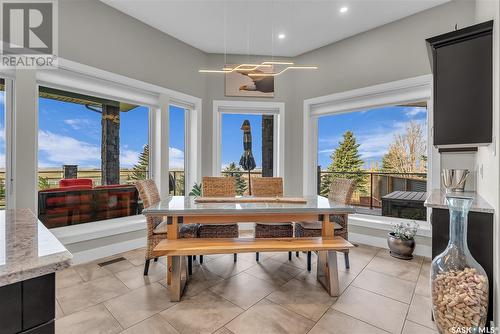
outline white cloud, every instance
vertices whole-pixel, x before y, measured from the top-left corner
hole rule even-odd
[[[48,131],[39,130],[39,150],[44,153],[44,159],[39,161],[39,167],[48,167],[56,165],[71,164],[83,165],[87,167],[100,167],[101,151],[100,146],[76,139],[72,137],[58,134]],[[120,151],[120,165],[126,167],[130,167],[137,164],[140,152],[128,149],[125,145]],[[171,146],[169,149],[170,161],[170,168],[184,168],[184,153],[180,150]],[[5,157],[0,154],[0,165],[5,163]]]
[[[169,147],[169,168],[175,168],[184,169],[184,152],[178,149],[173,147]]]
[[[120,166],[128,168],[133,166],[138,163],[140,152],[132,150],[127,149],[122,147],[120,150]]]
[[[409,108],[405,109],[405,114],[410,118],[412,118],[421,114],[425,114],[427,113],[427,109],[423,107],[407,107]]]
[[[61,135],[48,131],[40,130],[38,136],[39,150],[45,154],[47,161],[41,163],[41,165],[56,164],[75,164],[79,165],[84,164],[87,166],[91,163],[95,165],[96,160],[100,160],[101,150],[99,146],[76,139],[72,137]]]
[[[65,119],[63,122],[75,130],[80,130],[88,128],[93,126],[94,125],[92,121],[88,119]]]
[[[368,130],[370,131],[356,132],[354,133],[357,143],[360,144],[358,152],[363,160],[367,161],[381,158],[385,154],[387,153],[389,146],[394,140],[395,135],[405,133],[407,122],[395,122],[385,127],[381,127]],[[322,142],[327,143],[332,143],[329,147],[318,151],[319,154],[325,154],[329,155],[338,147],[338,143],[342,139],[339,137],[334,137],[323,139]],[[424,138],[426,138],[426,120],[415,120],[415,122],[421,123],[424,131]]]

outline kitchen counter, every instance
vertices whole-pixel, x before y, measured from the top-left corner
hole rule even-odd
[[[479,195],[474,192],[460,192],[448,193],[448,194],[443,191],[437,189],[429,192],[426,201],[424,202],[424,206],[432,208],[448,209],[446,202],[446,195],[453,195],[465,197],[469,197],[473,199],[472,207],[471,207],[470,211],[474,212],[489,213],[494,213],[494,208]]]
[[[33,278],[53,273],[56,271],[69,267],[72,256],[53,234],[44,226],[30,210],[26,209],[20,209],[18,210],[6,210],[0,211],[0,287]]]

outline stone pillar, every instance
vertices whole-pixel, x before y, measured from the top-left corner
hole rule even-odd
[[[63,178],[66,179],[75,179],[77,178],[78,166],[79,165],[63,165]]]
[[[101,183],[103,185],[119,184],[120,170],[120,141],[119,137],[120,117],[120,113],[118,104],[116,105],[103,105],[102,110],[102,131],[101,154],[101,168],[102,172]]]
[[[274,119],[274,115],[263,115],[262,118],[262,177],[273,177],[273,141]]]

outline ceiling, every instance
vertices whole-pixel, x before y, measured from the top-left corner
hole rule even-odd
[[[450,0],[332,0],[328,1],[308,0],[278,0],[272,1],[250,0],[217,1],[211,0],[100,0],[107,4],[157,29],[205,52],[217,53],[265,55],[288,56],[292,57],[405,17],[449,1]],[[349,8],[344,14],[339,11],[342,7]],[[286,36],[282,39],[278,38],[279,33]]]

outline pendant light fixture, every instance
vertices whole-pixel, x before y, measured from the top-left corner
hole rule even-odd
[[[272,48],[272,60],[259,63],[251,63],[251,62],[239,64],[232,66],[227,66],[227,46],[226,23],[227,10],[226,7],[226,1],[224,1],[224,67],[219,69],[200,69],[198,73],[206,73],[225,74],[235,72],[242,72],[249,76],[249,77],[278,76],[289,70],[313,70],[318,69],[318,67],[309,65],[306,66],[302,65],[300,66],[296,65],[292,62],[280,61],[274,61],[274,22],[272,22],[271,36]],[[250,41],[248,19],[247,20],[247,49],[248,61],[250,57],[250,50],[249,45]],[[266,69],[266,72],[253,73],[259,69]],[[274,1],[273,3],[273,10],[274,8]]]

